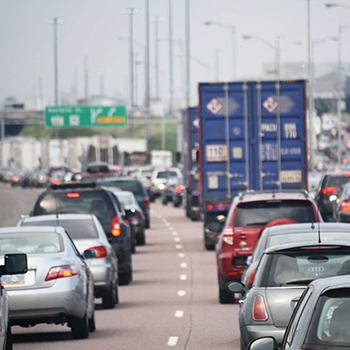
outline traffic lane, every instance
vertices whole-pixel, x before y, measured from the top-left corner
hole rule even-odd
[[[43,190],[41,189],[30,189],[32,188],[23,189],[20,187],[12,187],[8,184],[0,183],[0,223],[0,227],[16,226],[17,223],[20,219],[21,214],[25,214],[28,215],[33,209],[36,201],[39,195]]]
[[[240,335],[238,317],[239,305],[220,305],[218,298],[217,266],[216,265],[215,252],[206,250],[204,246],[203,235],[203,224],[200,222],[193,222],[185,216],[184,208],[174,208],[169,202],[168,206],[162,206],[158,201],[154,208],[161,217],[166,220],[166,225],[178,235],[174,236],[181,239],[178,243],[182,245],[187,265],[184,269],[190,276],[191,281],[190,284],[191,301],[189,309],[184,311],[190,314],[191,322],[190,331],[185,349],[201,350],[202,349],[220,349],[225,350],[230,348],[235,349],[240,349]]]
[[[189,310],[190,302],[190,294],[183,295],[180,291],[189,290],[189,281],[180,279],[181,269],[179,251],[170,231],[163,221],[152,214],[152,229],[146,231],[147,244],[136,248],[137,252],[133,257],[134,281],[128,286],[119,287],[120,303],[114,310],[103,310],[98,299],[95,314],[97,331],[90,334],[89,340],[71,340],[70,330],[67,326],[39,325],[28,329],[17,326],[13,327],[15,349],[79,349],[83,347],[87,349],[101,349],[118,347],[120,349],[163,349],[174,343],[177,348],[185,348],[186,336],[190,327],[190,314],[184,314],[180,317],[178,312],[185,308]],[[179,334],[184,335],[180,338],[176,338]]]

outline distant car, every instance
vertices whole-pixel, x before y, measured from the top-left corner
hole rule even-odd
[[[180,178],[176,177],[169,177],[164,184],[164,188],[161,191],[161,202],[163,205],[167,205],[168,202],[172,202],[173,200],[173,195],[177,186],[178,186],[180,182]]]
[[[151,179],[151,192],[150,199],[152,203],[157,197],[161,196],[161,192],[165,187],[165,183],[169,178],[174,177],[182,178],[182,174],[180,170],[180,169],[173,167],[169,168],[163,169],[155,169],[152,174]]]
[[[322,178],[319,185],[315,195],[315,200],[317,205],[324,220],[326,221],[333,218],[333,207],[334,201],[336,201],[338,197],[338,194],[342,186],[349,182],[350,182],[350,172],[339,174],[325,174]]]
[[[264,336],[270,336],[276,338],[277,346],[281,348],[283,336],[292,313],[307,285],[314,280],[350,273],[350,242],[330,241],[319,242],[317,238],[316,241],[279,245],[268,248],[261,259],[254,282],[253,287],[242,301],[239,313],[239,324],[241,335],[241,349],[245,350],[252,341]],[[245,286],[239,282],[231,282],[227,286],[230,291],[241,292]]]
[[[245,286],[247,291],[251,288],[258,265],[263,253],[268,248],[280,244],[285,244],[295,242],[300,242],[316,240],[318,239],[318,233],[320,232],[321,241],[331,240],[350,241],[350,224],[336,223],[322,223],[316,224],[308,223],[298,224],[296,223],[292,225],[275,226],[266,228],[262,233],[256,246],[249,265],[242,277],[242,282]]]
[[[16,280],[19,276],[23,276],[27,271],[27,256],[24,254],[9,254],[5,253],[4,256],[5,264],[0,266],[0,279],[1,283],[0,288],[0,322],[2,326],[0,330],[0,348],[4,350],[12,350],[12,335],[10,322],[9,317],[9,311],[10,307],[9,302],[9,297],[4,284],[8,281]]]
[[[118,272],[120,285],[128,285],[132,280],[132,258],[131,254],[132,244],[131,230],[129,225],[125,222],[122,214],[118,206],[117,200],[113,193],[107,189],[103,188],[98,188],[95,183],[89,183],[85,184],[79,183],[56,185],[52,185],[40,195],[36,202],[34,207],[33,216],[53,214],[79,213],[92,214],[96,215],[103,227],[106,235],[109,241],[116,253],[118,258]]]
[[[117,178],[109,177],[99,179],[97,183],[102,186],[107,187],[114,187],[119,188],[124,191],[129,191],[133,193],[139,205],[142,210],[146,220],[146,228],[150,228],[150,213],[149,198],[147,193],[140,180],[133,178],[127,178],[119,177]]]
[[[67,232],[82,255],[87,249],[91,251],[95,254],[94,258],[85,260],[92,273],[94,282],[95,298],[102,298],[102,302],[103,308],[113,308],[118,302],[118,277],[117,258],[113,249],[109,243],[102,226],[95,215],[81,214],[60,214],[58,215],[47,215],[24,218],[19,222],[18,226],[26,227],[31,226],[62,226]]]
[[[140,208],[136,199],[133,193],[128,191],[112,191],[117,197],[123,205],[125,209],[125,213],[127,222],[129,223],[132,230],[133,236],[133,244],[141,245],[145,245],[146,243],[145,230],[146,220],[141,208]],[[135,248],[133,248],[133,249],[135,253]]]
[[[28,261],[28,272],[24,275],[17,275],[3,280],[4,284],[9,296],[11,306],[10,311],[10,324],[25,327],[34,326],[41,323],[58,324],[67,323],[71,327],[72,337],[76,339],[87,338],[95,329],[94,306],[94,293],[93,278],[91,272],[83,258],[78,251],[73,242],[62,227],[13,227],[0,229],[0,260],[8,253],[17,252],[26,253]],[[91,250],[84,252],[85,258],[90,258],[94,255]]]
[[[350,275],[342,276],[344,275],[313,281],[307,288],[302,295],[293,313],[285,333],[281,349],[282,350],[323,349],[323,350],[344,349],[350,349],[350,343],[349,316],[350,314]],[[276,340],[272,337],[266,337],[253,341],[248,348],[250,350],[278,350]]]
[[[350,223],[350,182],[349,182],[344,185],[343,185],[338,194],[337,198],[333,203],[333,215],[332,215],[335,220],[339,222],[345,222]]]
[[[232,294],[228,293],[226,289],[227,282],[236,280],[240,281],[246,266],[247,259],[252,255],[261,233],[266,226],[271,226],[278,225],[281,221],[288,220],[299,223],[310,223],[323,221],[314,202],[307,192],[298,190],[292,191],[283,190],[277,191],[251,191],[243,193],[234,198],[226,220],[225,226],[219,237],[216,247],[216,257],[218,272],[219,298],[220,303],[233,303]],[[213,232],[220,233],[220,225],[214,221],[208,228]]]

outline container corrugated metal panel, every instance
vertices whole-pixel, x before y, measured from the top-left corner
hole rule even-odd
[[[200,121],[199,139],[200,143],[200,187],[203,204],[214,203],[230,203],[232,198],[240,192],[249,189],[259,190],[277,188],[281,179],[281,189],[307,189],[307,155],[305,90],[306,81],[281,82],[279,90],[275,82],[258,82],[207,84],[199,84],[200,103],[199,107]],[[279,165],[281,170],[279,179],[278,172]]]
[[[199,118],[198,114],[197,107],[193,108],[188,108],[186,115],[186,128],[187,150],[186,160],[187,162],[187,168],[188,170],[186,176],[187,185],[193,190],[198,189],[198,180],[199,176],[197,168],[196,151],[197,153],[196,145],[198,142],[198,134]]]

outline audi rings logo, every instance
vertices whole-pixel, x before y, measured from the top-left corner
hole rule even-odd
[[[318,266],[320,267],[312,267],[308,268],[308,271],[311,272],[322,272],[324,271],[324,267]]]

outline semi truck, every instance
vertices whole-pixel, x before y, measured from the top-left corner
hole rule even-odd
[[[197,163],[198,145],[198,133],[199,119],[197,107],[191,107],[186,109],[183,114],[184,145],[183,154],[183,172],[185,183],[185,187],[183,200],[184,200],[185,215],[194,221],[199,220],[201,213],[201,208],[199,204],[199,176]]]
[[[273,82],[269,81],[261,81],[222,83],[199,83],[199,105],[198,112],[199,116],[198,135],[198,161],[200,204],[203,210],[204,238],[205,247],[209,250],[214,249],[219,233],[210,232],[208,228],[209,223],[215,221],[224,221],[231,205],[232,199],[241,192],[252,190],[308,189],[308,172],[306,106],[306,81],[302,80]]]

